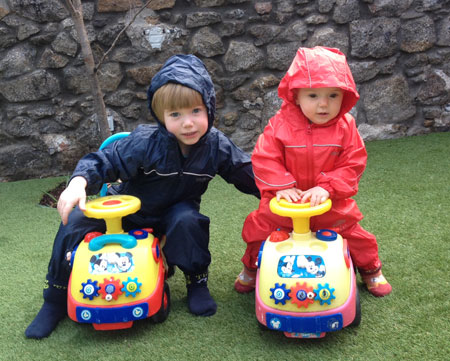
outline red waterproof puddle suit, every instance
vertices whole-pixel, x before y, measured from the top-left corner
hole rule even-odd
[[[333,204],[330,211],[322,215],[311,218],[311,230],[316,231],[323,228],[333,229],[347,239],[354,263],[361,271],[373,271],[382,267],[378,255],[378,248],[375,236],[362,228],[358,223],[363,217],[352,197],[358,192],[358,184],[366,165],[367,155],[364,143],[357,130],[354,118],[348,113],[360,97],[344,55],[336,49],[326,49],[318,47],[312,49],[304,48],[299,49],[287,73],[279,84],[278,93],[283,102],[280,110],[272,117],[259,138],[252,156],[252,163],[256,182],[261,194],[261,200],[258,209],[249,214],[244,224],[242,235],[248,246],[242,260],[248,268],[255,269],[260,245],[277,227],[290,232],[293,228],[291,219],[273,214],[269,208],[269,202],[278,190],[295,187],[302,190],[307,190],[315,186],[320,186],[328,191]],[[317,125],[309,121],[296,103],[294,88],[339,87],[345,91],[340,112],[337,117],[322,125]]]

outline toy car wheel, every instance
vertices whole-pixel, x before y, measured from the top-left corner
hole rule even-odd
[[[164,284],[163,294],[162,298],[161,307],[159,311],[150,318],[156,323],[160,323],[164,322],[167,318],[169,314],[170,310],[170,290],[169,286],[166,281]]]
[[[359,326],[359,325],[361,321],[361,309],[359,293],[358,288],[356,288],[356,308],[355,317],[350,326],[353,327]]]

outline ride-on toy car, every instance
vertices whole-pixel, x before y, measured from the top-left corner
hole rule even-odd
[[[103,218],[106,223],[106,233],[92,232],[87,234],[84,239],[72,254],[72,270],[68,287],[68,313],[70,318],[76,322],[93,324],[94,328],[98,330],[110,330],[127,328],[131,327],[134,321],[150,317],[156,322],[162,322],[167,318],[170,306],[170,291],[168,285],[165,281],[165,270],[159,240],[152,235],[152,229],[136,229],[124,234],[121,223],[122,217],[134,213],[140,209],[141,204],[138,198],[126,195],[100,197],[87,203],[85,215],[94,218]]]
[[[314,232],[310,231],[309,223],[310,217],[327,212],[331,207],[330,200],[312,208],[308,203],[290,203],[283,199],[278,201],[274,197],[270,203],[270,210],[277,215],[292,217],[294,230],[290,234],[280,230],[274,231],[262,245],[259,253],[255,295],[256,315],[259,322],[270,329],[284,332],[287,337],[300,338],[317,338],[325,336],[326,332],[339,330],[349,325],[359,325],[361,317],[360,302],[353,265],[349,253],[346,240],[334,231],[325,229]]]

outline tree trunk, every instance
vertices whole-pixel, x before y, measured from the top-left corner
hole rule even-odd
[[[79,37],[79,41],[81,46],[81,50],[86,67],[87,73],[91,88],[94,104],[95,114],[101,138],[102,141],[111,136],[111,132],[109,128],[105,103],[104,104],[103,94],[99,82],[95,62],[86,29],[84,24],[81,1],[79,0],[65,0],[67,7],[71,14],[77,32]]]

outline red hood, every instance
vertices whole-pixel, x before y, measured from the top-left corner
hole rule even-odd
[[[345,55],[336,48],[317,47],[311,48],[299,48],[293,61],[286,74],[281,81],[278,88],[278,94],[280,98],[284,100],[283,106],[289,108],[292,106],[298,107],[295,103],[295,96],[294,89],[303,88],[336,87],[343,89],[345,92],[340,112],[336,118],[339,118],[352,109],[358,101],[359,97],[353,77],[346,61]]]

